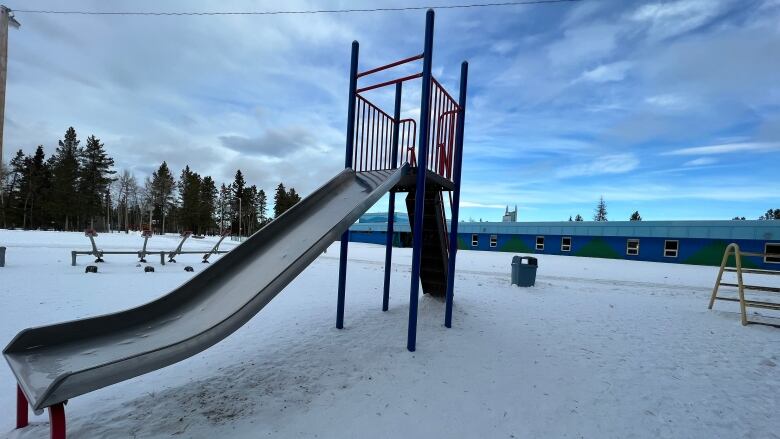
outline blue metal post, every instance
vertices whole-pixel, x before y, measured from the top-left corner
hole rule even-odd
[[[392,251],[393,243],[393,234],[395,202],[395,191],[391,190],[389,194],[389,201],[387,230],[386,253],[384,283],[382,311],[387,311],[389,306],[389,293],[391,270]],[[402,82],[397,82],[396,87],[394,114],[394,123],[392,137],[391,165],[393,169],[397,168],[399,141],[399,126],[401,106],[402,88]]]
[[[427,160],[430,114],[430,107],[431,79],[434,20],[434,10],[428,9],[426,16],[426,22],[422,79],[422,88],[419,138],[417,156],[417,172],[415,202],[412,263],[407,349],[413,352],[416,348],[416,338],[419,290],[420,286],[421,253],[422,249],[425,187],[427,172]]]
[[[359,45],[357,41],[353,41],[351,53],[350,80],[349,85],[348,108],[347,133],[345,159],[345,168],[352,168],[354,141],[355,119],[355,110]],[[339,330],[343,328],[345,296],[348,244],[349,242],[349,230],[346,230],[341,237],[339,268],[337,310],[337,317],[336,326]]]
[[[461,187],[463,144],[467,88],[468,64],[465,60],[461,66],[461,70],[459,100],[458,104],[460,108],[458,114],[456,130],[456,146],[454,167],[453,172],[454,192],[452,201],[449,248],[448,271],[448,276],[446,296],[445,326],[451,329],[452,321],[452,312],[454,289],[455,271],[458,236],[459,201],[460,197]]]

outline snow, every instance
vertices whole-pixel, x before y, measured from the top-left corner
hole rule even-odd
[[[339,246],[332,246],[247,325],[207,351],[167,368],[75,398],[66,407],[69,438],[122,437],[253,438],[273,435],[284,437],[620,437],[651,438],[780,437],[776,415],[780,406],[780,330],[766,326],[740,326],[736,303],[718,302],[714,312],[706,309],[717,268],[541,255],[536,287],[525,289],[509,285],[510,253],[459,251],[453,329],[443,328],[443,302],[421,295],[417,352],[406,352],[410,249],[394,249],[390,311],[381,313],[384,247],[354,243],[350,245],[345,330],[334,329]],[[90,248],[82,233],[0,231],[0,245],[8,246],[6,268],[0,268],[0,341],[9,341],[22,328],[119,310],[155,299],[203,269],[199,255],[179,255],[177,264],[159,265],[159,259],[148,258],[156,273],[144,273],[132,255],[107,255],[97,274],[84,274],[88,256],[79,257],[79,267],[70,267],[70,250]],[[48,438],[48,417],[31,415],[31,427],[14,431],[15,382],[8,368],[0,367],[1,438]],[[137,234],[101,234],[97,239],[100,249],[139,250],[142,240]],[[177,235],[150,238],[149,250],[171,250],[178,244]],[[208,250],[217,238],[189,239],[184,248]],[[193,265],[195,273],[184,272],[184,265]],[[236,245],[226,239],[224,249]]]

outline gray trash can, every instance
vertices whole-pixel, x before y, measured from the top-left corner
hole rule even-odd
[[[538,267],[538,262],[537,258],[528,256],[524,257],[518,256],[514,256],[512,260],[512,271],[511,278],[512,284],[524,287],[534,286],[535,282],[536,274]],[[527,263],[522,263],[524,259]]]

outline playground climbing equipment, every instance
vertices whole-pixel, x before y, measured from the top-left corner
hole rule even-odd
[[[451,326],[466,95],[468,64],[461,64],[460,95],[456,102],[432,76],[434,12],[427,11],[423,54],[358,74],[358,42],[352,42],[345,162],[345,169],[327,183],[280,215],[223,257],[215,261],[168,294],[136,308],[96,317],[23,330],[2,351],[17,381],[17,428],[27,426],[28,405],[36,412],[49,409],[51,438],[65,438],[64,402],[75,397],[167,366],[201,352],[231,334],[264,308],[279,293],[335,240],[341,237],[336,327],[343,328],[349,227],[386,193],[390,192],[389,238],[392,234],[395,192],[406,192],[413,226],[413,250],[407,349],[415,351],[419,289],[422,281],[424,293],[445,297],[445,326]],[[405,63],[421,60],[423,72],[357,89],[358,79]],[[421,80],[420,116],[416,122],[400,118],[403,82]],[[392,118],[361,93],[395,84],[395,105]],[[387,242],[382,309],[388,308],[392,241]],[[451,192],[451,217],[448,237],[443,192]],[[182,253],[184,238],[173,255]],[[358,102],[364,115],[357,114]]]
[[[716,300],[738,302],[739,304],[742,325],[757,324],[771,326],[780,328],[780,323],[773,323],[748,319],[747,308],[759,308],[780,311],[780,302],[746,299],[746,291],[755,291],[763,293],[780,293],[780,287],[748,284],[744,283],[744,274],[772,276],[780,275],[780,271],[749,268],[743,266],[743,257],[757,257],[764,258],[777,257],[776,253],[772,254],[752,252],[742,252],[737,243],[731,243],[726,247],[715,285],[709,303],[708,309],[712,309]],[[736,288],[737,292],[737,297],[718,296],[720,286]],[[732,272],[736,274],[736,283],[730,282],[723,282],[723,275],[727,272]],[[734,265],[730,267],[729,262],[733,255]]]

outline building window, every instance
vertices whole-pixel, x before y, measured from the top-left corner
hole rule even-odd
[[[626,254],[629,255],[634,256],[638,256],[639,254],[639,247],[640,243],[639,239],[628,239],[627,241]]]
[[[664,253],[664,257],[676,258],[678,256],[679,244],[679,240],[665,240]]]
[[[541,251],[545,250],[544,249],[544,236],[537,236],[536,239],[536,250]]]
[[[561,251],[564,252],[570,252],[571,250],[571,237],[562,237],[561,242]]]
[[[767,256],[764,257],[764,263],[771,263],[780,264],[780,243],[766,243],[764,252]]]
[[[490,235],[490,247],[493,248],[497,247],[497,235]]]
[[[472,234],[472,247],[477,247],[479,244],[479,235],[477,234]]]

